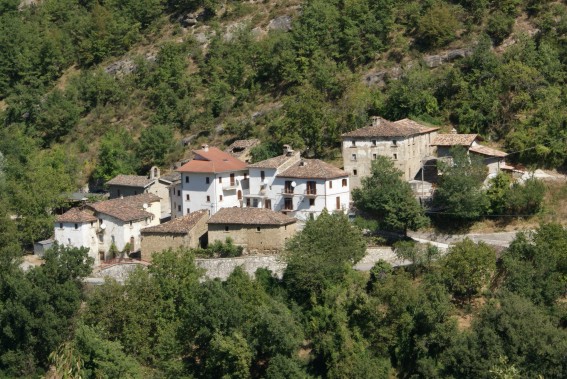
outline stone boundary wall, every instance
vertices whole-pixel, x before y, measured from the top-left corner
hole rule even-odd
[[[247,274],[253,277],[258,268],[266,268],[272,271],[277,278],[282,278],[284,270],[287,265],[280,256],[272,255],[262,255],[260,256],[252,256],[228,258],[196,259],[195,262],[198,267],[205,269],[205,277],[212,279],[218,278],[222,280],[226,280],[236,267],[241,266]]]

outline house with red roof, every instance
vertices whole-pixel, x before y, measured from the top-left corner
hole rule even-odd
[[[179,196],[173,196],[172,218],[183,216],[198,210],[207,210],[212,215],[222,208],[241,206],[243,199],[243,191],[248,190],[248,173],[247,164],[232,155],[217,148],[203,145],[201,149],[193,151],[195,157],[177,170],[181,175],[181,180],[172,190],[178,192]]]

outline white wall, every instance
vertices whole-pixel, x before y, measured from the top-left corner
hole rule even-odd
[[[228,172],[215,174],[213,173],[182,173],[181,181],[182,191],[181,189],[182,200],[182,215],[199,210],[208,210],[212,215],[221,208],[241,206],[241,203],[237,197],[238,190],[243,191],[242,186],[242,181],[247,170]],[[230,186],[230,174],[234,172],[235,182],[236,186]],[[207,177],[209,178],[209,183],[205,182]],[[222,177],[222,183],[218,181]],[[188,176],[189,182],[185,181]],[[186,199],[189,194],[189,200]],[[206,200],[209,195],[209,201]]]
[[[249,168],[250,188],[248,192],[250,196],[250,206],[254,206],[254,199],[257,199],[257,207],[264,208],[266,199],[271,199],[271,209],[275,209],[277,194],[273,187],[273,185],[277,169],[255,168]],[[264,172],[267,183],[264,185],[260,175],[263,170]],[[266,197],[253,197],[260,195],[264,196]],[[245,206],[246,201],[244,203]]]
[[[181,190],[182,187],[180,182],[173,184],[169,187],[170,194],[171,212],[171,219],[182,216],[183,212],[182,213],[183,206]]]
[[[89,249],[89,256],[95,259],[95,265],[99,265],[98,250],[98,245],[96,231],[98,226],[98,222],[88,223],[77,223],[78,228],[75,230],[75,223],[63,222],[65,223],[55,223],[55,227],[54,231],[55,239],[59,244],[67,246],[69,245],[75,247],[85,247]]]

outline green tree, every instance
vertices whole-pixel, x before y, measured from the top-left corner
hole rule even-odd
[[[171,155],[175,149],[175,144],[173,130],[170,126],[164,125],[152,125],[142,131],[137,147],[137,156],[140,162],[140,170],[145,173],[152,165],[165,166],[171,159]]]
[[[466,239],[453,245],[442,262],[442,271],[445,282],[448,289],[454,296],[467,298],[470,302],[471,298],[479,293],[482,288],[487,285],[496,268],[496,258],[495,251],[490,247],[482,242],[476,243],[467,238]]]
[[[362,187],[354,189],[352,195],[355,206],[362,211],[366,212],[379,221],[379,226],[385,230],[403,231],[405,235],[408,230],[416,230],[427,225],[428,221],[424,214],[424,210],[416,200],[410,185],[402,179],[402,172],[394,167],[393,161],[387,157],[380,156],[372,163],[371,176],[362,179]]]
[[[109,132],[103,136],[99,150],[98,159],[98,163],[92,175],[93,179],[97,180],[103,183],[106,182],[119,174],[131,174],[135,173],[136,166],[133,151],[134,147],[134,143],[131,137],[127,131],[122,129],[113,132]]]
[[[357,262],[365,255],[366,245],[360,231],[350,224],[346,215],[339,213],[330,214],[325,211],[316,220],[308,220],[304,229],[290,240],[286,248],[287,259],[288,265],[284,274],[284,282],[293,297],[304,302],[309,300],[310,296],[319,296],[325,288],[340,283],[341,279],[348,271],[350,266]]]
[[[444,2],[434,2],[432,6],[421,16],[418,22],[416,33],[419,39],[424,45],[434,47],[442,46],[450,42],[456,38],[456,32],[460,25],[455,13],[456,10]]]
[[[451,152],[453,157],[445,164],[439,164],[438,168],[442,174],[440,180],[440,182],[434,194],[433,201],[434,205],[450,218],[460,220],[470,220],[477,219],[484,215],[489,205],[486,195],[482,188],[483,182],[486,176],[486,167],[483,162],[474,156],[469,156],[464,149],[453,148]]]

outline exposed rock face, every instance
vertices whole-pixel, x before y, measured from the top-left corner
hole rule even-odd
[[[125,59],[118,61],[114,62],[104,68],[104,71],[109,74],[115,76],[120,76],[130,74],[136,70],[136,64],[130,59]]]
[[[271,30],[275,30],[290,31],[292,28],[292,19],[291,17],[287,15],[283,15],[275,18],[270,21],[268,25],[268,29]]]
[[[451,50],[443,54],[439,55],[435,55],[425,56],[423,59],[425,63],[428,67],[433,68],[438,67],[442,65],[468,56],[472,54],[472,48],[466,48],[464,49],[459,49]]]

